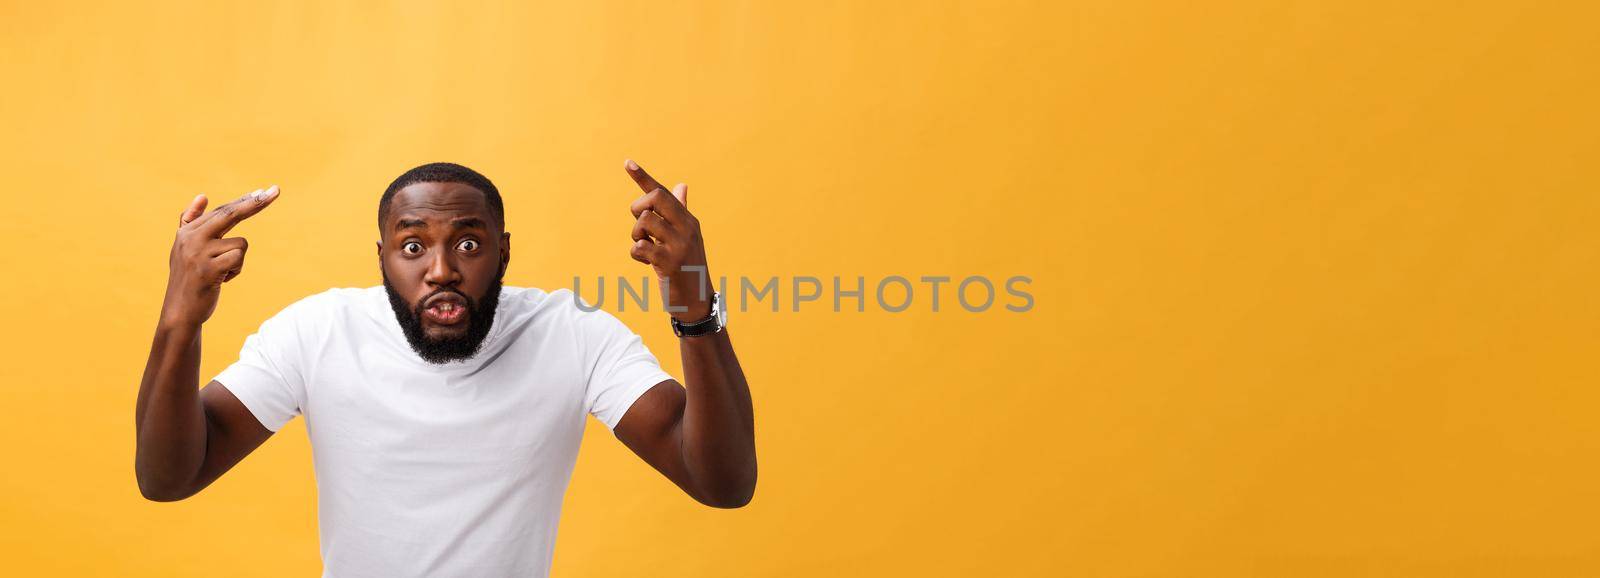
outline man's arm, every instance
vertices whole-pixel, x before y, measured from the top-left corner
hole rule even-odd
[[[737,508],[747,504],[753,496],[757,477],[752,404],[749,388],[735,355],[727,329],[710,335],[679,337],[686,387],[671,380],[659,383],[634,402],[615,427],[614,434],[635,453],[701,503],[714,507]],[[632,258],[652,266],[659,280],[665,280],[672,315],[685,323],[702,319],[711,312],[708,291],[703,288],[709,278],[698,220],[687,211],[687,185],[679,184],[670,193],[631,160],[625,169],[645,193],[630,208],[636,219]]]
[[[180,226],[171,252],[168,288],[136,402],[136,442],[135,473],[142,496],[154,501],[182,500],[202,490],[272,435],[226,388],[214,381],[197,391],[201,348],[201,327],[215,309],[222,284],[237,277],[242,270],[247,244],[243,238],[222,238],[233,226],[263,209],[277,197],[277,187],[245,196],[205,214],[206,197],[198,196],[180,216]]]

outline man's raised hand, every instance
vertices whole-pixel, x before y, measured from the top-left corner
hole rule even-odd
[[[687,185],[680,183],[669,192],[632,160],[625,162],[625,170],[645,194],[632,203],[630,210],[636,220],[632,231],[633,245],[629,255],[635,260],[651,265],[658,279],[667,282],[669,311],[681,321],[696,321],[710,314],[709,272],[705,271],[706,259],[699,221],[687,210]]]
[[[279,196],[278,186],[265,189],[255,191],[205,213],[208,200],[204,195],[197,196],[180,215],[178,231],[171,250],[168,286],[162,314],[162,322],[170,324],[191,324],[197,326],[208,320],[217,305],[221,284],[240,276],[248,244],[243,237],[223,237],[237,224],[261,211]]]

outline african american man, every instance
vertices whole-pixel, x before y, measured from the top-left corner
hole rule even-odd
[[[334,289],[299,300],[264,322],[244,343],[238,359],[200,389],[201,328],[217,306],[222,285],[240,276],[248,243],[227,233],[277,200],[278,187],[255,192],[206,212],[207,198],[199,195],[180,215],[166,293],[136,404],[136,477],[143,496],[156,501],[183,500],[208,486],[297,415],[305,416],[318,491],[320,545],[325,578],[547,576],[562,502],[576,459],[587,412],[605,424],[621,442],[698,502],[718,508],[740,508],[752,499],[757,477],[751,397],[731,344],[719,295],[707,288],[706,258],[698,220],[688,211],[686,185],[667,190],[631,160],[624,169],[644,193],[633,202],[632,258],[649,265],[664,288],[686,378],[682,386],[664,371],[639,337],[612,315],[586,304],[570,291],[501,286],[512,254],[502,198],[490,180],[463,165],[427,164],[402,174],[385,191],[378,206],[380,287]]]

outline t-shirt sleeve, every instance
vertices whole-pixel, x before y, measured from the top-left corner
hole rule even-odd
[[[586,410],[613,430],[634,402],[654,385],[673,378],[660,368],[657,358],[644,346],[641,338],[614,316],[604,311],[595,310],[578,313],[579,338],[584,344],[584,359],[588,372],[585,396]]]
[[[274,432],[278,431],[295,416],[301,413],[305,400],[305,390],[302,323],[303,308],[297,304],[289,307],[263,323],[257,332],[246,338],[238,359],[214,378],[231,392],[257,419],[266,428]]]

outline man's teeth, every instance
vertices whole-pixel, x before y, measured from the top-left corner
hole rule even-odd
[[[455,309],[455,305],[450,303],[443,303],[438,306],[438,309],[443,312],[451,312]]]

